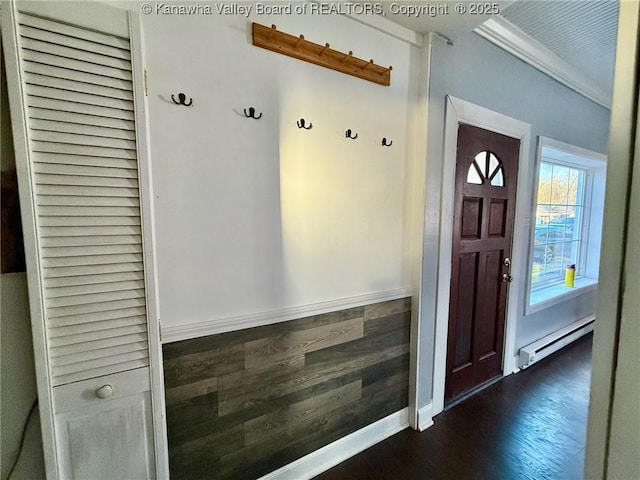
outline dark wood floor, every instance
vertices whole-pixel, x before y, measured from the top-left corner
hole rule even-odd
[[[592,336],[589,335],[518,374],[509,376],[435,417],[433,426],[421,433],[408,428],[317,477],[316,480],[375,480],[472,479],[565,480],[582,479],[590,380]]]

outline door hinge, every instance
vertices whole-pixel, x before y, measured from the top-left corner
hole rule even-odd
[[[162,326],[160,320],[158,320],[159,332],[160,341],[162,341]]]
[[[145,96],[148,96],[148,76],[147,71],[148,70],[144,69],[144,86]]]

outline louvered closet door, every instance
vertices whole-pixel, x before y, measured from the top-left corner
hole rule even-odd
[[[33,247],[27,249],[29,264],[40,267],[28,273],[41,301],[32,303],[32,312],[40,311],[42,329],[34,327],[34,333],[48,478],[77,479],[156,479],[156,465],[147,310],[140,188],[128,12],[92,2],[67,3],[63,2],[19,3],[11,11],[11,39],[16,48],[14,58],[20,102],[11,104],[19,106],[24,122],[24,158],[15,158],[27,167],[18,170],[21,195],[27,190],[29,201],[22,204],[26,239],[33,239]],[[7,24],[3,17],[3,37]]]
[[[140,210],[130,49],[128,40],[73,27],[20,13],[20,35],[29,131],[31,141],[34,189],[49,343],[52,385],[60,385],[145,366],[149,363],[147,338]]]

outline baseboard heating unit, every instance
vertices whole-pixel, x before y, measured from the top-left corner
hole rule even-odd
[[[594,327],[595,316],[591,315],[577,321],[566,327],[546,336],[539,340],[521,348],[518,354],[518,368],[523,369],[557,351],[563,347],[592,331]]]

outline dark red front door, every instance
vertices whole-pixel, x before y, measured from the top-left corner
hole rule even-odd
[[[519,148],[519,140],[472,126],[460,124],[458,132],[451,286],[445,392],[445,399],[447,403],[502,374],[505,316],[514,219]]]

